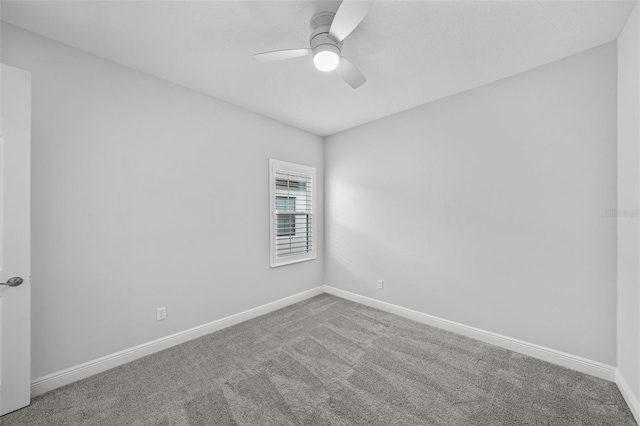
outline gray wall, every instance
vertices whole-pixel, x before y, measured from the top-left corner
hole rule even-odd
[[[617,365],[620,373],[634,394],[636,401],[640,400],[640,237],[639,218],[632,214],[640,208],[640,85],[640,29],[639,25],[640,7],[636,4],[618,40],[618,208],[621,213],[631,212],[631,216],[620,216],[618,220],[618,358]]]
[[[33,210],[32,378],[38,377],[307,290],[323,284],[323,249],[321,240],[317,260],[271,269],[269,265],[268,162],[269,157],[317,167],[318,182],[317,225],[322,236],[323,139],[225,103],[107,61],[3,23],[1,61],[32,72],[33,112],[32,206]],[[168,320],[156,322],[156,307],[166,306]]]
[[[330,286],[611,365],[616,365],[616,218],[606,216],[604,211],[616,209],[616,46],[614,42],[524,73],[328,137],[325,148],[325,283]],[[376,290],[376,278],[385,280],[384,290]]]
[[[72,366],[324,284],[609,364],[616,365],[616,219],[604,213],[616,208],[616,49],[615,42],[477,89],[407,111],[327,138],[323,157],[322,139],[247,111],[120,66],[3,23],[1,61],[33,72],[33,379]],[[268,157],[315,166],[318,172],[318,228],[322,236],[323,208],[327,215],[326,260],[320,243],[318,260],[273,269],[269,268],[268,235]],[[167,306],[168,320],[155,322],[155,307]],[[326,173],[326,209],[322,204],[323,166]],[[385,279],[385,290],[375,290],[376,279]]]

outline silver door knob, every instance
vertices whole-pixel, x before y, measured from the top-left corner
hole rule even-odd
[[[13,277],[9,279],[8,278],[7,283],[0,283],[0,285],[6,285],[11,287],[15,287],[20,285],[23,283],[23,279],[20,277]]]

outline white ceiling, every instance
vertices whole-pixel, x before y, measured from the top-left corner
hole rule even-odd
[[[357,90],[352,89],[334,73],[324,73],[313,68],[311,57],[261,64],[253,59],[253,53],[286,48],[308,47],[309,19],[320,10],[337,11],[340,1],[10,1],[2,0],[2,20],[130,67],[246,108],[322,136],[328,135],[565,57],[616,39],[636,1],[377,1],[361,25],[344,41],[343,54],[361,69],[369,81]]]

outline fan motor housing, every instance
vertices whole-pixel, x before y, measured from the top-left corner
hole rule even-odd
[[[342,43],[337,41],[328,33],[336,13],[331,12],[319,12],[313,16],[310,22],[310,29],[311,33],[310,38],[310,46],[314,53],[319,46],[324,46],[330,50],[337,50],[336,54],[340,55]]]

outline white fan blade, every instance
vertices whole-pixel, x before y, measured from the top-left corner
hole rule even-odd
[[[261,61],[273,61],[289,59],[305,56],[311,53],[311,49],[307,48],[301,48],[299,49],[289,49],[273,51],[255,54],[254,56],[256,60]]]
[[[345,82],[355,89],[359,87],[367,81],[362,73],[355,65],[345,58],[341,57],[336,71]]]
[[[374,0],[344,0],[336,13],[329,31],[330,35],[339,42],[343,41],[358,25],[361,22],[368,12]]]

